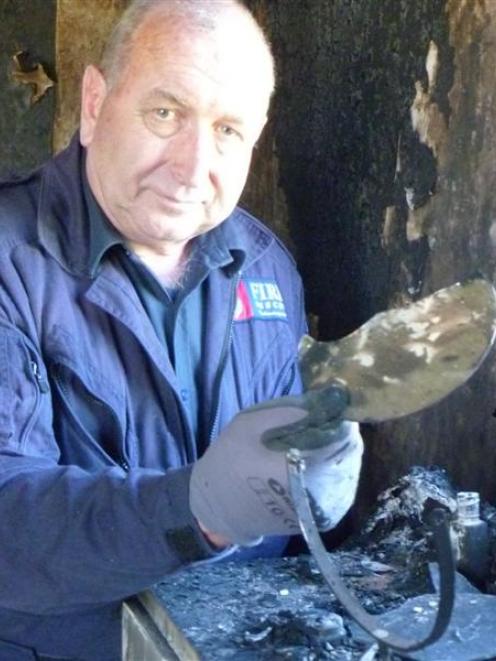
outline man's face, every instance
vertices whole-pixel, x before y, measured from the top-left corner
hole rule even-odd
[[[260,64],[267,55],[258,43],[259,53],[254,57],[254,37],[247,38],[242,32],[239,21],[221,33],[187,29],[179,20],[171,22],[156,17],[140,27],[128,63],[118,81],[109,89],[99,70],[88,67],[83,84],[81,142],[87,149],[87,173],[92,190],[109,219],[130,242],[162,253],[173,245],[185,245],[190,238],[207,231],[221,222],[231,213],[241,194],[249,167],[252,149],[265,123],[270,91],[267,75],[260,75]]]

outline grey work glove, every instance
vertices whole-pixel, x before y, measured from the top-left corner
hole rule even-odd
[[[237,415],[193,467],[190,486],[190,504],[192,512],[203,528],[236,544],[250,545],[264,535],[300,533],[300,529],[290,496],[285,453],[292,447],[299,449],[306,463],[305,484],[311,500],[319,527],[325,531],[335,526],[353,503],[359,476],[363,446],[357,424],[341,420],[340,416],[347,403],[347,392],[338,386],[331,386],[323,390],[309,392],[301,396],[283,397],[245,410]]]

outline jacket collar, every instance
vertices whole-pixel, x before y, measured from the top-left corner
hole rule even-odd
[[[77,275],[93,278],[95,274],[95,238],[83,185],[84,151],[79,142],[79,133],[77,133],[67,148],[44,165],[41,171],[41,184],[38,209],[38,231],[41,244],[65,269]],[[243,264],[248,265],[260,257],[268,248],[274,240],[273,234],[257,220],[241,208],[236,208],[230,216],[218,226],[199,238],[200,243],[207,242],[209,251],[219,251],[219,255],[227,250],[232,256],[231,263],[225,267],[237,271]],[[119,243],[119,236],[115,232],[113,243]]]
[[[82,189],[87,212],[89,228],[90,242],[88,268],[93,278],[97,273],[104,255],[114,246],[124,244],[123,238],[114,226],[110,223],[97,202],[90,188],[84,166],[81,170]]]

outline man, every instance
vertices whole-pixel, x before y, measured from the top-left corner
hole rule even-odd
[[[133,2],[111,38],[100,67],[88,66],[83,79],[80,133],[66,151],[23,180],[3,184],[0,191],[0,535],[0,659],[46,659],[119,660],[121,600],[165,578],[168,573],[194,561],[242,555],[241,545],[258,554],[282,553],[287,535],[297,531],[284,472],[285,448],[296,445],[307,457],[307,486],[324,528],[333,527],[353,502],[360,465],[361,441],[355,425],[337,421],[345,403],[338,388],[302,397],[297,368],[297,344],[305,329],[300,281],[290,256],[268,230],[236,205],[246,179],[252,149],[263,128],[274,83],[272,57],[259,26],[237,0],[140,0]]]

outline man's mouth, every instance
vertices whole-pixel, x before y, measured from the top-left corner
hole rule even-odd
[[[196,208],[197,209],[205,205],[205,201],[200,198],[192,198],[178,197],[166,194],[161,194],[156,192],[157,197],[161,206],[167,210],[178,213],[187,213]]]

